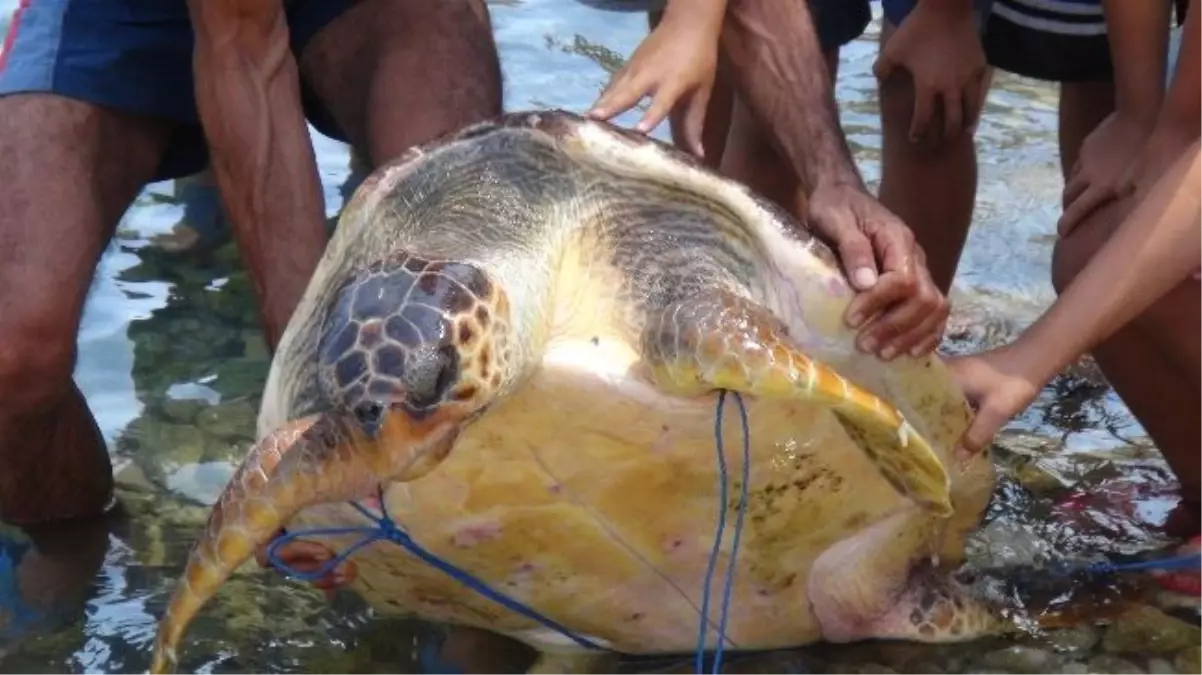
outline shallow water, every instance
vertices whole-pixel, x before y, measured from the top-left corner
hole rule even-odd
[[[156,622],[210,504],[248,445],[267,364],[245,275],[231,246],[207,255],[170,256],[152,242],[184,217],[171,183],[148,186],[123,221],[118,238],[103,258],[83,322],[77,375],[114,453],[127,518],[38,544],[39,594],[57,599],[55,610],[23,634],[13,634],[13,610],[0,599],[0,672],[143,671]],[[1048,387],[1038,403],[1007,429],[997,454],[1005,475],[988,523],[972,541],[972,561],[980,567],[1039,565],[1065,557],[1094,560],[1099,552],[1140,553],[1166,544],[1156,529],[1171,506],[1171,478],[1141,429],[1093,369],[1086,363]],[[977,218],[957,281],[958,320],[947,348],[957,350],[1002,340],[1027,323],[1052,297],[1047,272],[1061,183],[1056,154],[1056,94],[1049,86],[999,74],[980,128],[981,176]],[[423,672],[417,652],[437,631],[418,622],[374,620],[349,596],[327,603],[318,592],[262,572],[244,569],[203,612],[186,639],[183,668],[204,672]],[[742,673],[800,668],[846,672],[1048,672],[1198,671],[1198,636],[1192,611],[1185,622],[1145,610],[1145,614],[1063,632],[947,648],[902,644],[811,648],[800,652],[742,659],[731,666]],[[642,15],[606,14],[563,0],[512,0],[492,5],[506,75],[506,108],[555,107],[582,110],[592,101],[612,68],[646,33]],[[838,89],[844,124],[866,177],[878,177],[879,139],[872,64],[876,36],[873,32],[845,50]],[[349,162],[344,145],[314,135],[330,216],[341,206]],[[1098,606],[1113,604],[1121,592],[1111,583],[1089,595]],[[1158,630],[1163,640],[1131,639],[1132,626]],[[521,668],[523,652],[489,664],[496,669]],[[6,17],[17,0],[0,0],[0,14]],[[0,553],[0,582],[8,570]]]

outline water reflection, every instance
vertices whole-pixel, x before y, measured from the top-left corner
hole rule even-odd
[[[169,233],[185,214],[172,186],[160,183],[143,191],[101,264],[81,329],[78,378],[114,451],[124,515],[81,530],[25,539],[18,533],[2,533],[15,551],[0,553],[0,574],[22,579],[22,596],[48,609],[42,622],[21,624],[0,594],[0,672],[139,671],[146,667],[155,623],[211,504],[250,440],[268,362],[248,282],[232,245],[180,257],[150,243],[153,237]],[[1092,560],[1100,550],[1135,554],[1164,547],[1173,505],[1171,477],[1137,425],[1088,361],[1051,384],[1034,407],[1008,428],[997,454],[1003,479],[986,524],[970,541],[970,557],[979,567],[994,568],[1000,594],[1040,595],[1015,583],[1057,559]],[[305,586],[248,567],[236,574],[190,629],[182,668],[203,672],[386,672],[519,671],[530,662],[529,650],[476,633],[452,633],[419,622],[373,618],[355,598],[340,594],[331,601]],[[980,127],[981,179],[977,218],[956,284],[957,318],[946,347],[952,352],[1005,341],[1028,322],[1052,296],[1048,268],[1060,181],[1056,154],[1054,89],[1008,76],[999,76]],[[1153,650],[1127,643],[1133,621],[1120,620],[1108,630],[1094,625],[950,648],[897,644],[834,646],[732,659],[727,671],[956,672],[978,669],[1021,672],[1120,672],[1169,668],[1197,673],[1196,626],[1163,613],[1139,615],[1139,625],[1157,630],[1174,648]],[[566,0],[492,3],[506,77],[506,106],[585,108],[645,32],[645,18],[636,14],[603,14]],[[845,48],[839,87],[843,122],[865,174],[873,183],[879,175],[879,137],[872,66],[876,33]],[[350,161],[344,145],[314,136],[328,211],[333,217],[349,192]],[[1101,610],[1160,600],[1139,580],[1080,591],[1074,599]],[[689,672],[687,661],[637,658],[622,665],[625,671]],[[15,0],[0,0],[4,21]]]

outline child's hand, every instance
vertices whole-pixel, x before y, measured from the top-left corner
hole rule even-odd
[[[965,395],[977,409],[970,426],[960,441],[960,449],[974,454],[982,450],[1008,421],[1020,413],[1035,399],[1043,385],[1039,377],[1032,377],[1027,371],[1032,370],[1023,365],[1017,349],[1007,346],[974,355],[951,358],[948,363],[953,375],[964,391]]]
[[[588,113],[591,118],[608,120],[632,108],[645,96],[652,96],[651,105],[634,129],[647,134],[661,123],[678,105],[684,107],[684,137],[688,150],[699,157],[703,156],[702,135],[707,107],[714,83],[721,21],[708,20],[701,14],[672,14],[669,9],[661,23],[640,45],[626,64],[612,79]]]

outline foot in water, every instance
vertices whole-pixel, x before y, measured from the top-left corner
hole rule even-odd
[[[175,180],[175,198],[184,208],[184,214],[180,222],[175,225],[170,233],[153,237],[153,243],[170,253],[205,252],[220,248],[231,241],[232,235],[228,222],[228,217],[222,205],[219,191],[211,169],[207,168],[199,174]],[[350,174],[339,190],[345,204],[370,172],[369,164],[357,152],[351,151]],[[332,233],[336,218],[327,223],[329,232]]]

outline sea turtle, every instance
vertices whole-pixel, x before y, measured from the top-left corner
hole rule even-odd
[[[875,637],[937,641],[967,638],[982,629],[989,617],[941,573],[963,558],[963,538],[981,519],[996,480],[987,455],[954,460],[951,449],[971,417],[965,399],[936,355],[882,362],[857,351],[843,317],[853,293],[830,249],[779,209],[665,144],[563,111],[515,112],[417,149],[372,174],[351,200],[276,353],[263,398],[256,444],[216,505],[159,629],[153,670],[172,668],[184,627],[230,573],[285,524],[290,529],[367,523],[348,503],[382,489],[391,517],[425,548],[607,649],[625,653],[688,652],[697,640],[703,578],[719,512],[714,422],[717,391],[739,392],[747,403],[750,428],[749,494],[726,640],[729,649],[764,649]],[[355,590],[381,611],[491,629],[553,654],[580,649],[562,635],[476,594],[391,542],[378,542],[357,552]],[[742,455],[738,423],[724,429],[734,514]],[[712,588],[718,591],[732,544],[728,527]],[[335,550],[346,549],[355,536],[318,538]]]

